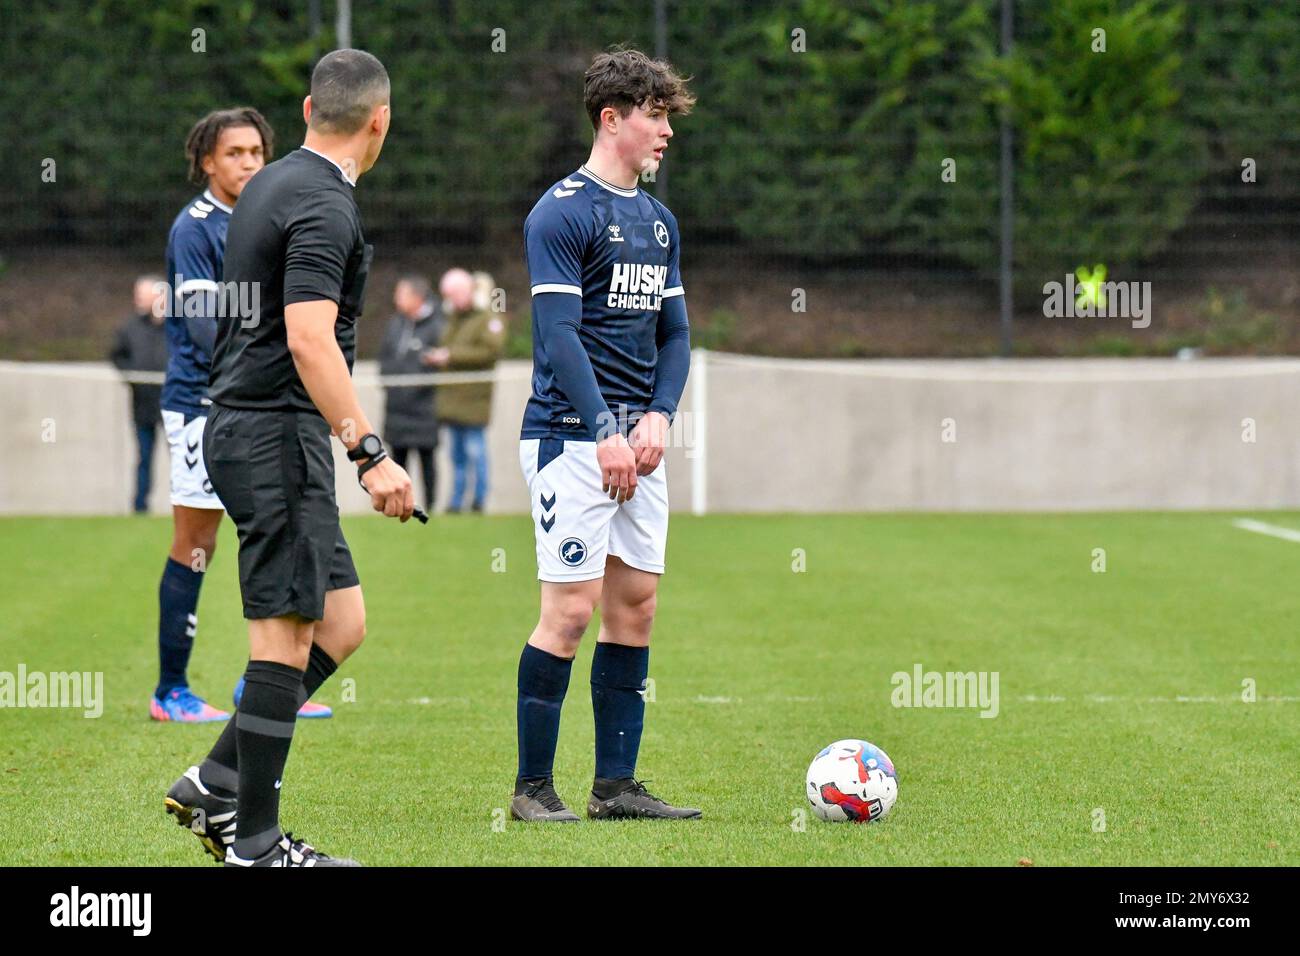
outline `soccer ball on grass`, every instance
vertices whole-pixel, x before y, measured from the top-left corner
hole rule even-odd
[[[896,800],[898,791],[897,776],[892,762],[883,750],[864,740],[846,739],[832,743],[817,754],[808,769],[806,794],[814,812],[820,819],[830,822],[852,821],[858,823],[879,820],[889,813]]]

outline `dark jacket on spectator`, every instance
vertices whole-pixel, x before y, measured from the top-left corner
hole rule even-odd
[[[118,369],[125,371],[139,371],[162,372],[166,370],[168,355],[165,325],[153,323],[149,315],[133,315],[119,330],[109,358]],[[134,422],[139,426],[146,427],[156,424],[160,417],[161,385],[131,384]]]
[[[419,361],[422,353],[437,346],[446,320],[437,305],[430,302],[428,315],[413,321],[398,313],[391,318],[381,346],[379,359],[381,375],[429,374],[437,371]],[[387,387],[383,437],[390,446],[421,448],[435,447],[438,442],[438,422],[435,409],[435,387],[431,386]]]

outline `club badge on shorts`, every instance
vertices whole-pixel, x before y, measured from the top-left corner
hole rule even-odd
[[[560,545],[558,552],[561,559],[565,564],[571,567],[578,567],[584,562],[587,556],[587,547],[583,541],[575,537],[566,538]]]

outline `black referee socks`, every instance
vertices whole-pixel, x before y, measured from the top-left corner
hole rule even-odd
[[[228,721],[217,741],[200,767],[200,781],[219,797],[235,797],[238,785],[237,716]],[[313,643],[310,650],[308,663],[299,694],[299,707],[315,693],[337,669],[338,665],[318,644]]]
[[[303,692],[299,706],[311,697],[337,669],[338,665],[318,644],[313,643],[310,648],[308,664],[303,679]]]
[[[304,677],[304,671],[277,662],[252,660],[245,671],[245,686],[240,706],[235,717],[239,773],[238,792],[238,813],[234,853],[244,859],[254,859],[268,850],[281,836],[278,814],[281,780],[293,735]]]

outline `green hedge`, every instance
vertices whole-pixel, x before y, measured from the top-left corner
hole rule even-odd
[[[999,116],[1006,109],[1015,127],[1018,271],[1026,288],[1094,260],[1120,270],[1160,253],[1206,195],[1238,195],[1240,158],[1259,159],[1261,183],[1274,199],[1294,202],[1300,193],[1295,144],[1300,121],[1300,11],[1294,4],[1093,0],[1017,3],[1016,48],[1009,61],[998,55],[998,0],[799,0],[670,2],[670,57],[696,80],[697,113],[677,122],[666,187],[690,240],[818,261],[930,264],[987,275],[997,262]],[[193,119],[210,108],[246,102],[264,110],[277,129],[281,154],[302,136],[300,105],[319,46],[308,37],[306,3],[178,1],[156,9],[122,0],[51,1],[0,10],[4,74],[0,105],[10,125],[12,173],[0,202],[0,221],[11,241],[156,242],[191,189],[183,181],[182,140]],[[581,108],[581,71],[593,52],[618,41],[653,48],[651,4],[593,4],[589,15],[524,0],[396,2],[354,6],[354,42],[380,55],[392,74],[394,122],[390,143],[361,196],[368,230],[413,241],[518,242],[519,223],[541,190],[584,158],[591,135]],[[40,182],[44,157],[58,161],[58,183]],[[1090,50],[1094,27],[1106,29],[1106,53]],[[191,51],[193,29],[206,30],[206,53]],[[332,36],[333,3],[322,2],[325,36]],[[506,53],[490,49],[496,28],[505,30]],[[955,161],[956,182],[941,181],[944,160]],[[791,49],[800,29],[805,51]]]

